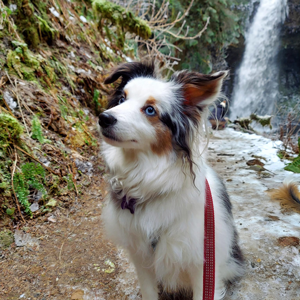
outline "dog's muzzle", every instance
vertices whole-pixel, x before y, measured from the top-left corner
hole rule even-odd
[[[99,115],[99,125],[103,128],[107,128],[116,124],[117,123],[117,119],[112,115],[104,112]]]

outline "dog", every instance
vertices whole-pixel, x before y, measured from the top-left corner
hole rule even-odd
[[[281,206],[283,207],[290,208],[294,208],[298,210],[300,210],[300,193],[298,187],[297,180],[293,173],[292,175],[287,176],[284,180],[282,185],[278,188],[270,190],[267,191],[267,193],[272,199],[281,201]]]
[[[110,84],[121,79],[110,98],[107,110],[98,116],[103,138],[102,151],[109,175],[110,192],[108,201],[103,209],[102,215],[107,235],[114,243],[126,249],[136,269],[143,300],[157,300],[159,293],[158,285],[162,285],[165,292],[192,291],[194,300],[202,300],[205,188],[205,180],[209,182],[214,203],[215,225],[215,299],[223,299],[227,284],[243,274],[243,257],[238,242],[238,236],[233,220],[231,203],[223,183],[214,171],[207,165],[203,151],[206,147],[202,125],[207,121],[208,108],[219,96],[223,80],[227,75],[226,71],[206,75],[195,72],[185,71],[174,73],[168,81],[161,79],[157,74],[154,62],[147,63],[133,62],[120,65],[106,79],[104,84]]]

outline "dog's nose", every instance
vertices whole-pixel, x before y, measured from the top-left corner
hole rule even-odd
[[[110,114],[106,113],[101,113],[99,116],[99,124],[102,128],[106,128],[115,124],[116,124],[117,120],[115,117]]]

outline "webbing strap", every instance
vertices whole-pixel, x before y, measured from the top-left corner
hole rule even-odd
[[[206,198],[204,218],[204,255],[203,278],[203,300],[214,300],[215,282],[215,229],[214,212],[213,201],[209,184],[206,179]]]

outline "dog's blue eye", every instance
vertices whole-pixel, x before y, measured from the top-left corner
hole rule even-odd
[[[147,106],[149,107],[146,107],[145,112],[148,116],[154,116],[156,113],[155,109],[151,106]]]
[[[125,98],[123,97],[121,97],[118,103],[119,105],[125,102]]]

